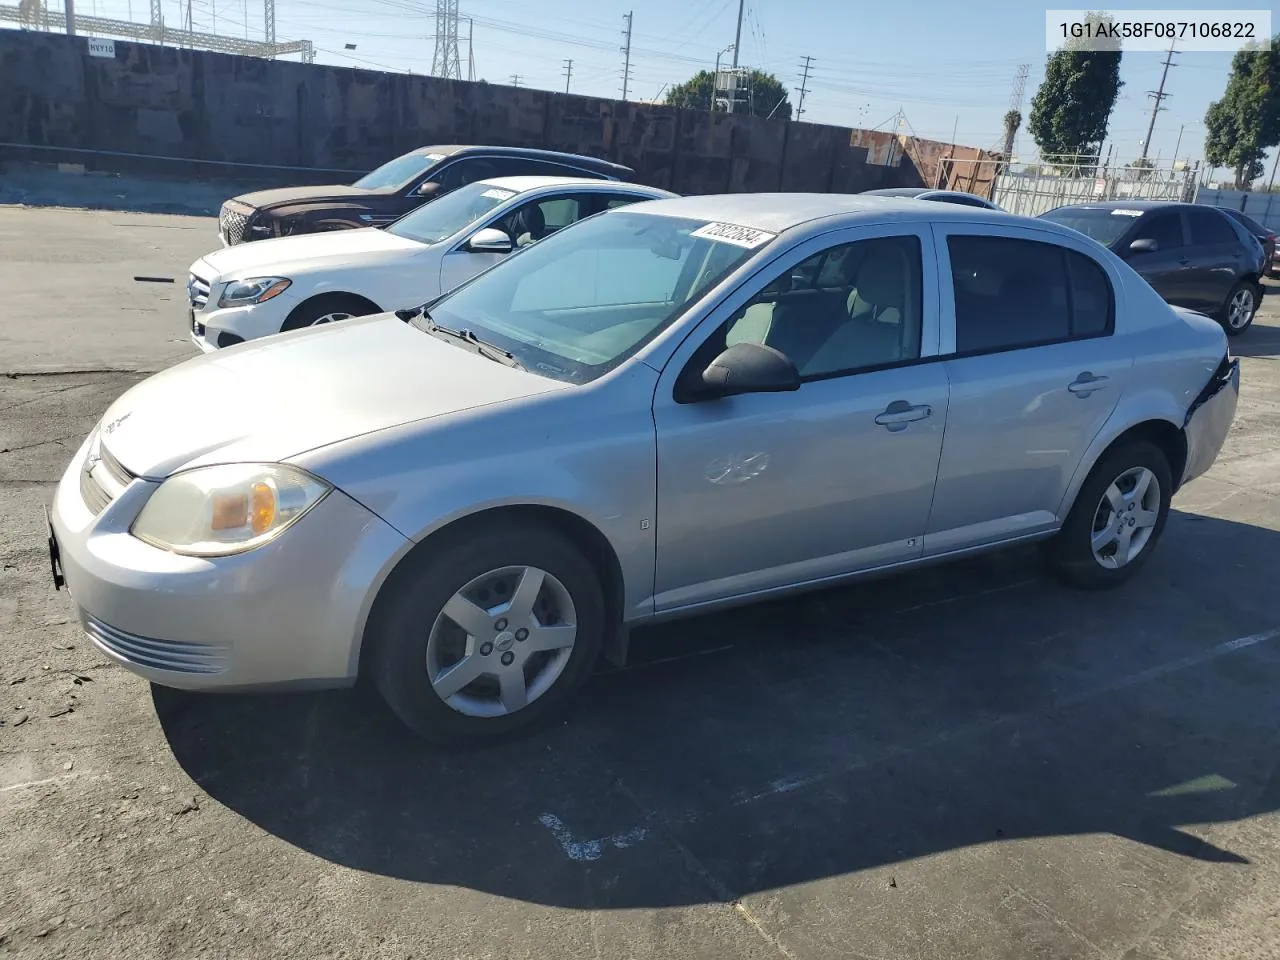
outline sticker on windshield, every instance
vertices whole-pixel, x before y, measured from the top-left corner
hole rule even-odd
[[[441,161],[445,159],[445,155],[437,154],[426,154],[425,158],[433,162],[437,162]]]
[[[1123,208],[1116,208],[1111,211],[1111,215],[1116,216],[1141,217],[1144,212],[1140,210]]]
[[[726,223],[715,222],[707,224],[691,233],[689,236],[721,241],[749,249],[758,247],[774,239],[776,235],[757,229]]]
[[[494,199],[502,201],[516,195],[514,191],[510,191],[497,188],[491,188],[485,190],[481,195],[482,197]]]

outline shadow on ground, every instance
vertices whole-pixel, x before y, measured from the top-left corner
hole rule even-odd
[[[1081,595],[1041,576],[1034,552],[1015,552],[652,629],[639,637],[640,664],[596,678],[564,724],[483,751],[445,752],[416,742],[368,693],[204,698],[155,688],[156,709],[179,763],[213,797],[263,829],[328,860],[374,874],[467,887],[525,901],[575,908],[638,908],[723,900],[978,844],[1070,834],[1108,833],[1199,860],[1244,863],[1241,854],[1215,846],[1184,825],[1225,822],[1276,809],[1280,643],[1255,639],[1280,622],[1280,601],[1268,579],[1280,535],[1257,527],[1174,512],[1161,548],[1138,578],[1121,590]]]

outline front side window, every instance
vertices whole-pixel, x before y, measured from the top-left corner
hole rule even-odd
[[[911,235],[862,240],[831,247],[772,278],[748,303],[741,307],[713,339],[712,353],[741,342],[754,342],[777,348],[791,359],[803,378],[815,379],[917,359],[920,354],[922,319],[922,267],[920,239]]]
[[[573,383],[586,383],[618,365],[673,322],[715,284],[774,238],[759,230],[621,210],[594,217],[531,246],[430,305],[430,317],[437,323],[455,329],[467,329],[508,351],[529,370]]]
[[[492,225],[507,232],[516,247],[523,247],[546,237],[584,217],[589,209],[590,198],[576,195],[559,195],[532,201]]]
[[[398,188],[417,179],[445,158],[439,154],[410,153],[397,158],[377,168],[355,182],[353,186],[370,189]]]
[[[963,355],[1037,346],[1104,334],[1111,329],[1113,312],[1110,282],[1101,267],[1088,257],[1055,244],[1006,237],[954,235],[948,238],[955,303],[956,352]]]
[[[440,197],[415,209],[387,227],[387,233],[428,244],[439,242],[455,234],[516,195],[513,191],[483,184],[472,184]]]
[[[1151,239],[1156,242],[1158,251],[1168,251],[1183,247],[1183,238],[1180,214],[1174,210],[1152,214],[1140,223],[1133,240]]]

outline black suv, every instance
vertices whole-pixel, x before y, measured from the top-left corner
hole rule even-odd
[[[1167,302],[1215,317],[1232,337],[1244,332],[1252,322],[1262,296],[1260,278],[1265,267],[1262,245],[1243,227],[1217,208],[1180,203],[1153,201],[1112,201],[1065,206],[1041,214],[1041,218],[1075,229],[1108,247],[1137,271]]]
[[[448,145],[423,147],[387,162],[350,185],[299,186],[258,191],[233,198],[222,205],[219,220],[219,235],[226,246],[273,237],[389,224],[429,200],[476,181],[505,176],[569,176],[632,182],[636,172],[630,168],[586,156],[525,148]]]

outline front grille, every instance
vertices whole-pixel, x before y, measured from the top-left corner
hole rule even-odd
[[[247,216],[230,208],[227,203],[221,207],[219,219],[219,230],[228,245],[236,245],[245,239],[246,228],[248,221]]]
[[[178,673],[207,675],[226,672],[229,649],[222,645],[189,643],[141,637],[112,627],[85,613],[82,618],[85,632],[96,645],[134,665]]]
[[[110,503],[113,498],[98,482],[89,470],[85,468],[80,475],[80,491],[86,507],[96,516]]]
[[[208,301],[210,294],[211,286],[210,282],[193,273],[190,273],[187,287],[190,304],[194,310],[200,310],[204,308]]]
[[[111,503],[136,476],[121,465],[117,459],[106,450],[99,441],[95,443],[82,468],[80,476],[80,491],[86,507],[96,516]]]

